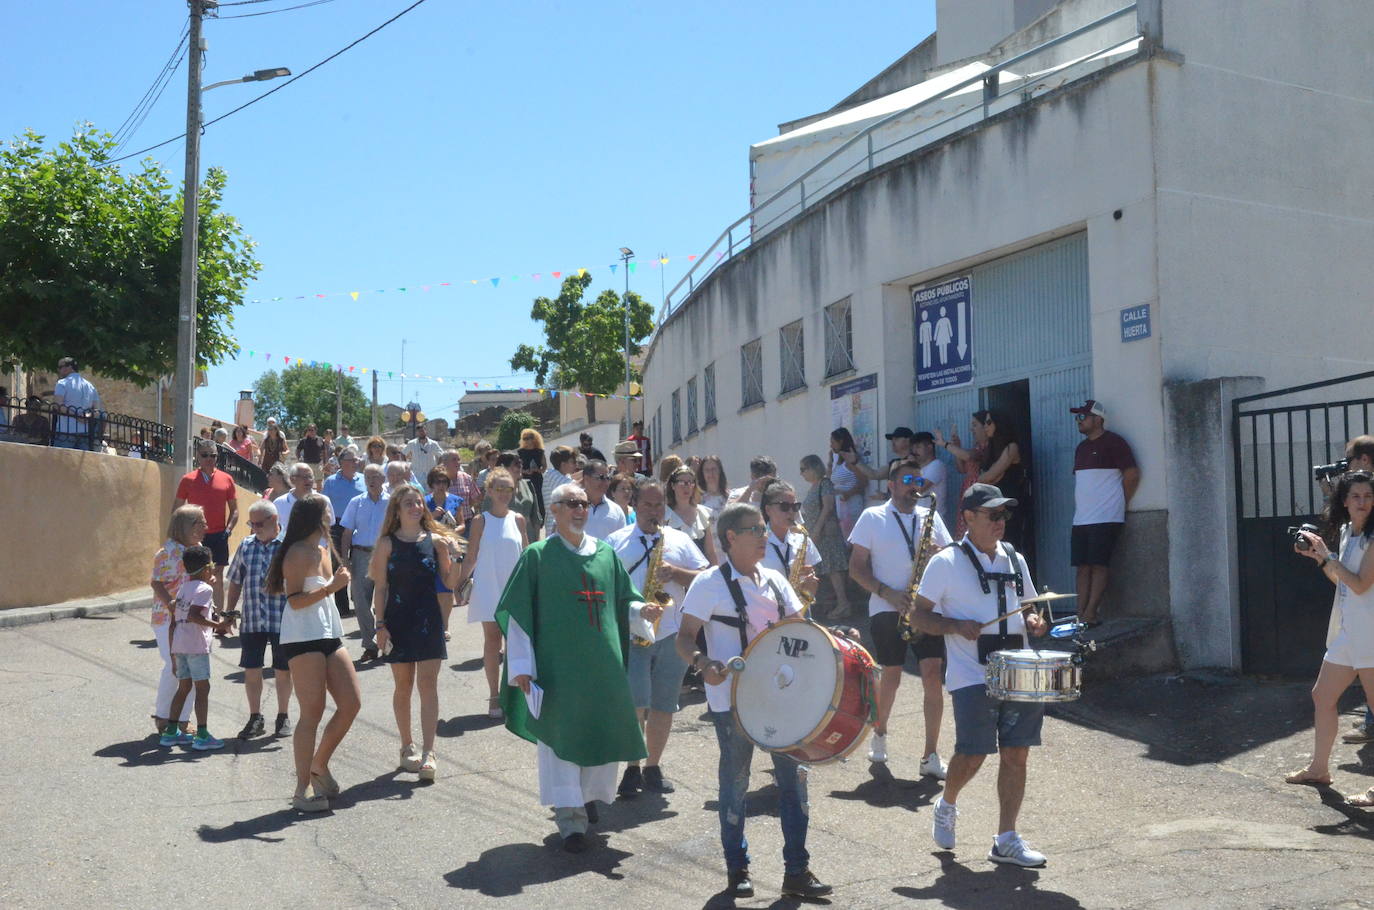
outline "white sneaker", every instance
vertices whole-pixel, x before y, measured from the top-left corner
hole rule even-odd
[[[871,738],[871,743],[868,757],[871,762],[878,763],[886,763],[887,759],[886,744],[886,736],[882,734],[874,734]]]
[[[996,837],[987,858],[992,862],[1012,864],[1025,867],[1041,867],[1046,865],[1047,859],[1045,855],[1031,848],[1029,844],[1018,836],[1011,844],[1004,847],[999,846]]]
[[[946,779],[947,767],[940,757],[937,752],[931,752],[920,764],[919,769],[922,776],[930,776],[942,781]]]
[[[957,807],[946,803],[941,799],[937,799],[935,804],[932,831],[932,838],[939,847],[946,850],[954,849],[956,841],[956,825],[958,813]]]

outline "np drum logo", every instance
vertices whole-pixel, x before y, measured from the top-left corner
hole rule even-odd
[[[810,657],[811,655],[805,653],[809,647],[809,642],[803,638],[791,638],[784,636],[779,636],[780,638],[778,653],[791,657],[797,658],[804,657]]]

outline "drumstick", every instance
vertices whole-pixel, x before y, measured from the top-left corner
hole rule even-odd
[[[1072,594],[1058,594],[1048,591],[1043,594],[1021,601],[1017,608],[990,621],[980,625],[980,628],[986,628],[999,623],[1004,619],[1008,619],[1028,609],[1037,607],[1041,604],[1050,600],[1075,597],[1077,596]]]

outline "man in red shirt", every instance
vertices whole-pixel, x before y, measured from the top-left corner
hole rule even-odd
[[[216,609],[222,607],[224,594],[223,581],[224,568],[229,562],[229,537],[238,520],[236,487],[230,474],[216,469],[217,450],[214,441],[200,440],[195,448],[197,469],[187,474],[180,480],[172,510],[186,504],[202,506],[206,520],[206,534],[203,542],[213,555],[214,571],[212,584]]]

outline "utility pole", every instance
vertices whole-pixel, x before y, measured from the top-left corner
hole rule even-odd
[[[630,347],[629,294],[629,283],[630,261],[634,256],[633,251],[626,247],[621,247],[620,251],[623,264],[625,281],[625,295],[622,300],[623,310],[625,370],[624,386],[626,395],[626,402],[624,416],[624,427],[622,438],[628,438],[631,432],[631,416],[630,383],[631,372],[630,359]]]
[[[377,371],[373,368],[372,377],[371,416],[370,431],[371,435],[379,435],[380,431],[379,426],[378,395],[378,376]]]
[[[335,434],[336,438],[342,434],[341,410],[343,385],[342,380],[342,372],[340,368],[336,372]]]
[[[174,437],[173,463],[183,470],[190,470],[190,445],[194,420],[194,394],[196,379],[196,343],[198,276],[198,203],[201,112],[202,21],[205,8],[218,6],[213,0],[189,0],[190,11],[188,57],[188,76],[182,242],[176,364],[172,421]]]

